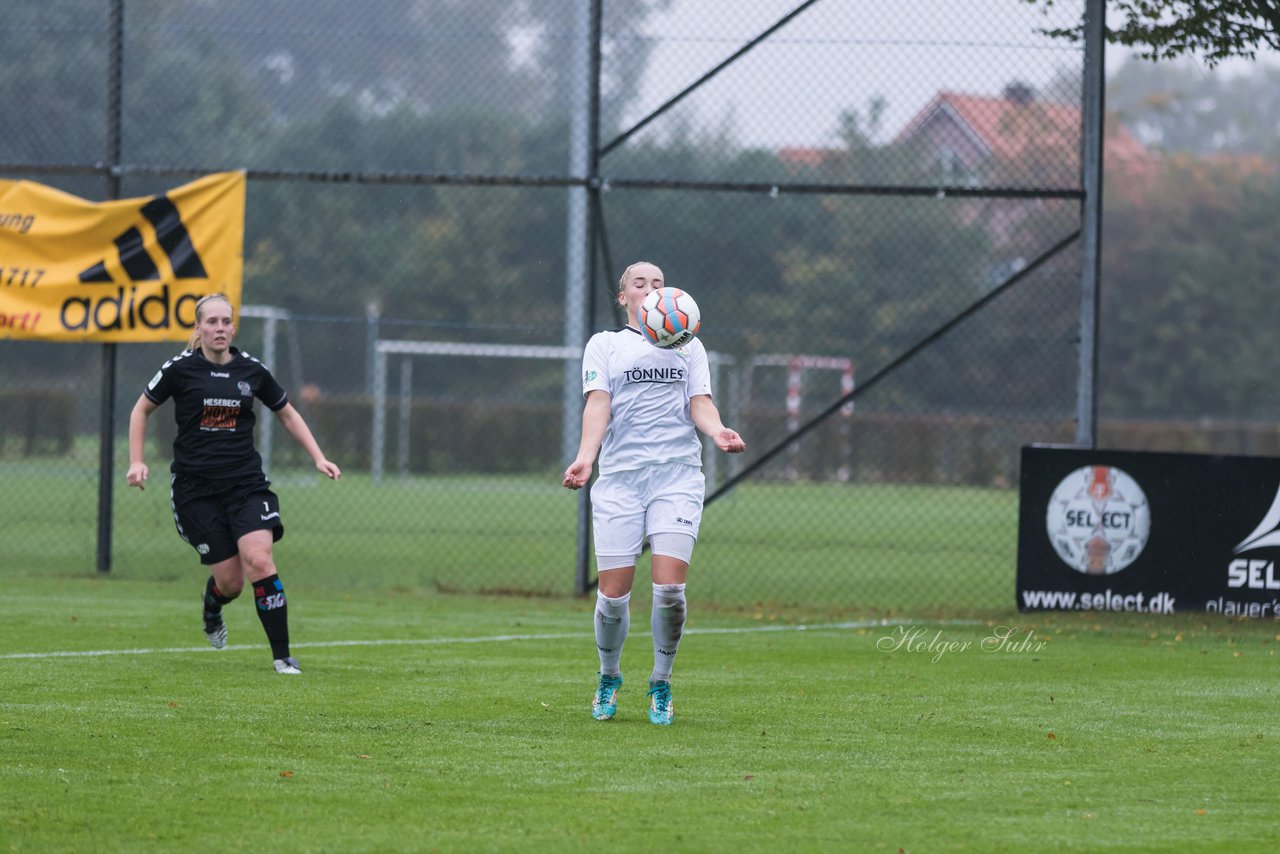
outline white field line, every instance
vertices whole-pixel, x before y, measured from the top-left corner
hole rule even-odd
[[[291,643],[293,648],[322,648],[376,646],[418,646],[560,640],[582,638],[589,633],[585,630],[571,633],[539,633],[491,635],[487,636],[408,639],[378,639]],[[718,635],[816,631],[843,631],[877,627],[914,625],[949,626],[978,625],[983,621],[973,620],[882,620],[876,620],[813,624],[775,625],[693,629],[686,630],[685,635]],[[0,654],[0,660],[20,660],[98,657],[128,655],[208,653],[242,650],[260,650],[266,645],[227,645],[220,651],[208,646],[36,652]]]

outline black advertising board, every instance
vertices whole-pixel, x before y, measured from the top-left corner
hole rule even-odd
[[[1022,449],[1017,560],[1017,606],[1021,611],[1050,610],[1132,611],[1151,613],[1195,612],[1280,620],[1280,458],[1094,450],[1033,445]]]

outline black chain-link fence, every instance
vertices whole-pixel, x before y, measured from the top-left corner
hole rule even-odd
[[[345,477],[324,483],[279,428],[261,436],[290,534],[279,547],[280,565],[316,584],[568,594],[574,590],[580,497],[558,486],[581,410],[573,321],[590,305],[586,334],[613,325],[617,276],[629,261],[650,259],[699,300],[722,415],[750,444],[742,458],[707,452],[710,499],[692,575],[702,597],[730,606],[791,604],[805,608],[997,609],[1012,604],[1018,448],[1027,443],[1073,439],[1080,316],[1080,52],[1038,34],[1046,19],[1018,0],[972,4],[756,0],[724,6],[695,0],[395,1],[120,2],[121,76],[112,77],[112,4],[53,0],[6,10],[0,41],[0,163],[7,177],[33,179],[100,200],[112,173],[124,198],[160,192],[206,171],[249,171],[241,347],[267,360]],[[0,560],[5,572],[90,573],[99,544],[97,491],[105,345],[0,341],[0,474],[5,485]],[[124,488],[126,416],[147,378],[182,345],[117,345],[112,573],[145,579],[190,573],[196,559],[174,533],[162,477],[145,494]],[[167,465],[173,429],[167,407],[152,417],[149,461],[158,475]],[[586,248],[586,294],[571,289],[577,226]],[[1079,19],[1079,5],[1054,4],[1063,21]],[[106,108],[119,82],[119,126]]]

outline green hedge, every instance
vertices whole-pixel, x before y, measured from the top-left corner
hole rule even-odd
[[[0,390],[0,456],[62,456],[70,452],[76,435],[76,396],[71,390],[45,389],[17,389],[13,390]]]
[[[414,474],[543,472],[559,466],[561,420],[559,405],[509,402],[419,400],[411,405],[409,432],[409,471]],[[372,430],[372,402],[368,397],[342,398],[328,397],[306,403],[303,414],[327,456],[344,468],[365,469],[371,468]],[[384,466],[389,473],[398,470],[401,415],[397,404],[388,407]],[[279,436],[275,444],[274,459],[287,465],[308,465],[305,453],[286,435]]]

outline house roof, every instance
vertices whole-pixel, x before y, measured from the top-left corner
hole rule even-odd
[[[785,147],[778,150],[777,155],[779,160],[790,165],[809,167],[821,166],[831,156],[837,152],[833,149],[800,147]]]
[[[1032,99],[1024,101],[1001,97],[971,95],[945,91],[939,93],[903,127],[895,139],[895,143],[905,142],[925,130],[933,122],[950,120],[989,154],[1001,159],[1015,158],[1032,144],[1040,148],[1066,147],[1078,149],[1081,129],[1081,110],[1077,105]],[[1123,161],[1146,157],[1146,148],[1122,126],[1117,124],[1104,139],[1105,155],[1111,159]]]

